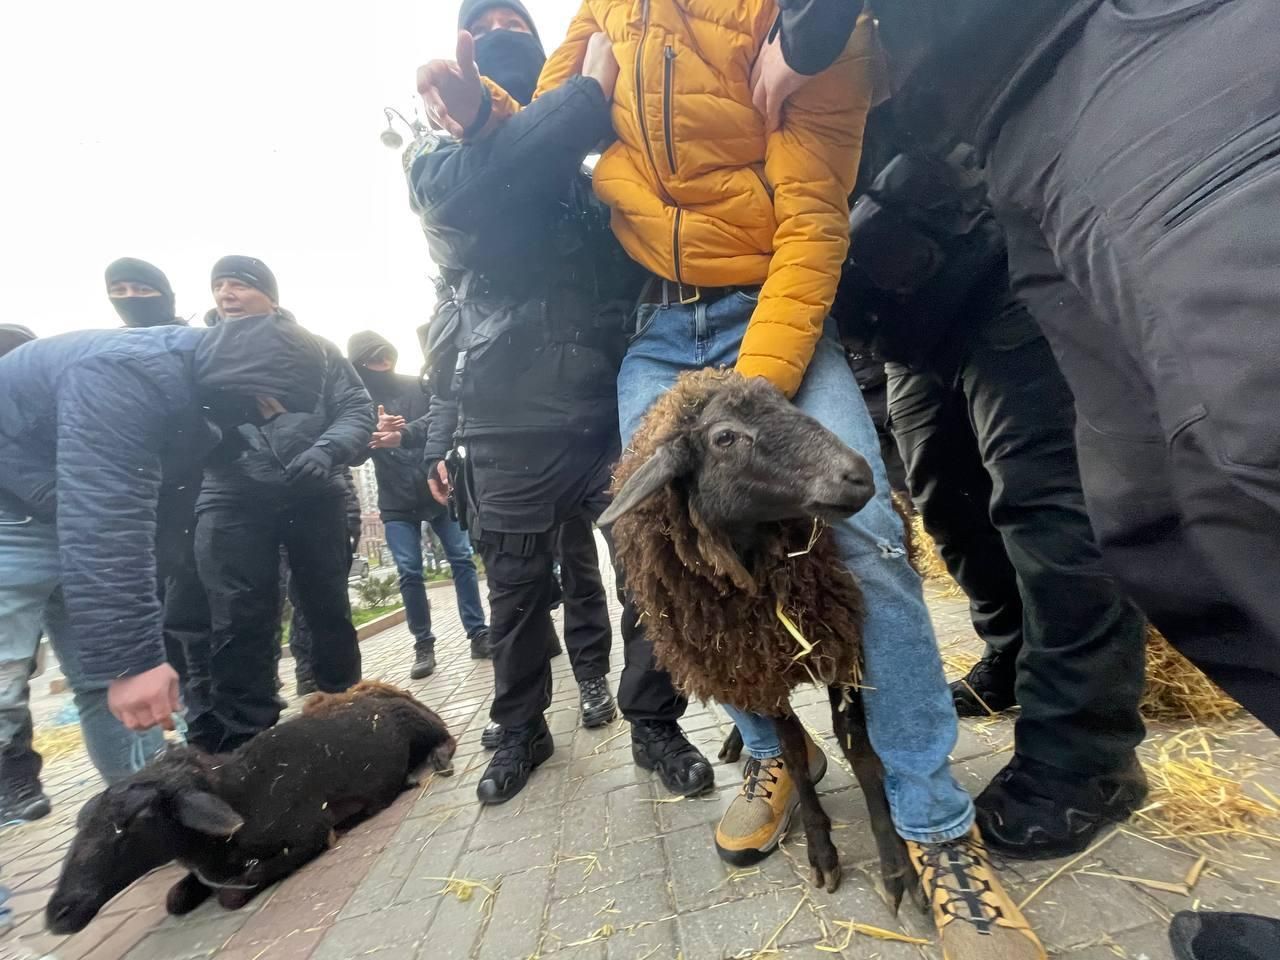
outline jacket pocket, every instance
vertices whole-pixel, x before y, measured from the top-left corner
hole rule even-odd
[[[1215,156],[1197,167],[1194,174],[1195,186],[1171,206],[1162,217],[1162,225],[1167,232],[1186,223],[1221,199],[1264,176],[1280,174],[1280,127],[1270,131],[1265,137],[1250,145],[1243,145],[1238,137],[1221,147]],[[1213,171],[1206,174],[1202,172],[1206,167]],[[1269,125],[1278,126],[1274,118]]]
[[[25,515],[15,511],[0,507],[0,527],[7,528],[28,526],[33,522],[33,518],[29,515]]]

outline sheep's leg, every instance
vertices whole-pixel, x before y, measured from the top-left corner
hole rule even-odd
[[[909,890],[917,904],[923,906],[923,892],[910,861],[905,844],[894,827],[885,790],[883,766],[869,739],[860,691],[855,688],[846,689],[834,686],[829,689],[833,718],[833,728],[841,747],[862,789],[879,855],[885,892],[896,912],[905,892]]]
[[[774,718],[782,743],[784,761],[793,779],[799,798],[799,804],[804,823],[809,861],[812,869],[812,882],[815,887],[824,887],[829,892],[834,892],[839,886],[841,875],[838,853],[831,839],[831,821],[821,805],[809,770],[807,740],[802,726],[795,714]]]
[[[735,725],[724,741],[718,755],[719,760],[726,763],[737,763],[740,759],[744,744],[741,733]]]
[[[212,895],[212,889],[201,881],[194,873],[189,873],[171,887],[166,897],[166,909],[169,914],[179,916],[190,912],[198,907]]]
[[[327,823],[321,823],[308,841],[259,862],[251,872],[253,886],[247,890],[237,887],[221,887],[217,893],[218,902],[226,909],[231,910],[240,909],[273,884],[287,877],[328,848],[333,833]]]

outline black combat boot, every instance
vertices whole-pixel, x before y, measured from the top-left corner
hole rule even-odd
[[[41,819],[51,813],[51,802],[44,793],[39,778],[39,771],[42,764],[42,758],[27,746],[11,744],[0,757],[0,824],[12,821],[31,821]]]
[[[653,721],[639,721],[632,724],[632,749],[634,762],[645,770],[657,771],[664,785],[671,793],[686,796],[696,796],[714,788],[714,774],[710,763],[689,741],[675,722]]]
[[[410,677],[415,680],[426,678],[433,674],[436,668],[435,649],[435,639],[433,635],[425,640],[420,640],[415,643],[415,661],[410,672]]]
[[[553,739],[544,717],[539,716],[535,722],[524,726],[504,729],[497,749],[477,786],[477,796],[483,804],[503,803],[514,797],[524,788],[533,770],[550,758],[554,752]]]
[[[472,660],[491,659],[492,651],[489,628],[483,626],[469,636],[470,646],[470,655]]]
[[[985,717],[1008,709],[1016,705],[1015,691],[1017,651],[1004,652],[989,652],[974,665],[966,676],[951,683],[951,689],[957,714],[962,717]]]
[[[503,730],[502,726],[496,722],[490,721],[482,731],[481,742],[482,747],[487,750],[492,750],[496,749],[501,741]]]
[[[581,720],[583,727],[589,729],[603,726],[613,721],[617,714],[616,703],[610,689],[607,677],[586,679],[579,683],[581,712]]]

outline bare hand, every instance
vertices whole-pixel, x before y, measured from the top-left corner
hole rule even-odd
[[[387,414],[383,406],[380,403],[377,408],[378,422],[375,433],[383,433],[402,430],[406,425],[405,418],[399,415]]]
[[[438,461],[433,475],[428,476],[428,485],[432,496],[440,505],[447,505],[451,490],[451,486],[446,466],[443,461]]]
[[[598,31],[590,37],[581,71],[581,75],[597,80],[607,101],[612,99],[619,72],[619,65],[614,53],[612,44],[607,35]]]
[[[134,676],[114,681],[108,687],[108,705],[111,712],[130,730],[141,731],[160,726],[167,730],[173,730],[172,715],[180,709],[178,675],[172,667],[166,663]]]
[[[475,60],[475,40],[469,32],[461,31],[458,35],[456,61],[435,60],[417,69],[417,89],[421,96],[427,116],[435,126],[444,130],[460,140],[465,132],[476,120],[482,103],[483,87]]]
[[[780,127],[783,107],[787,100],[804,86],[812,77],[797,72],[786,64],[781,48],[780,39],[776,36],[762,48],[753,68],[751,79],[753,105],[766,120],[766,128],[770,133]]]
[[[375,432],[369,445],[373,449],[379,449],[400,448],[402,441],[402,434],[397,430],[385,431]]]

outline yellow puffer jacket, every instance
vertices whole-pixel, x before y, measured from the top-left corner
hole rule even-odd
[[[781,129],[769,135],[751,100],[750,77],[753,63],[778,14],[776,0],[585,0],[564,42],[546,62],[539,90],[553,89],[579,70],[589,37],[600,30],[609,35],[621,69],[613,100],[613,122],[618,138],[595,167],[595,192],[613,209],[612,226],[629,255],[655,274],[683,284],[705,286],[764,285],[736,364],[743,374],[764,376],[790,396],[798,389],[832,302],[847,245],[847,199],[856,177],[866,113],[871,107],[879,60],[872,22],[864,16],[838,63],[808,83],[788,104]],[[496,119],[519,107],[491,83]]]

